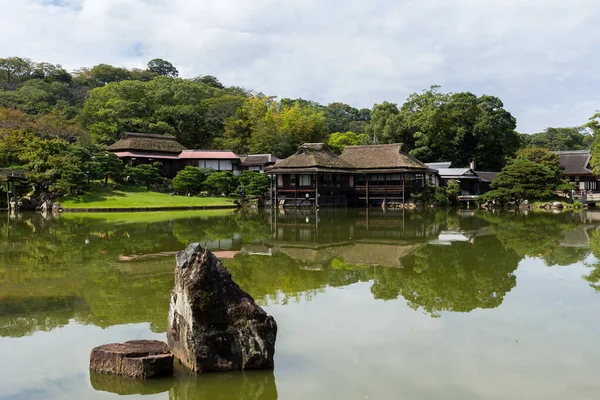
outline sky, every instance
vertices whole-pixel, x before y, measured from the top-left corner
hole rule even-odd
[[[463,91],[497,96],[517,119],[519,132],[535,133],[547,127],[577,126],[585,123],[600,107],[600,0],[224,0],[0,0],[0,57],[16,56],[60,64],[69,70],[104,63],[128,67],[144,67],[152,58],[163,58],[173,63],[184,77],[214,75],[223,83],[281,97],[310,99],[321,103],[344,102],[357,107],[370,107],[385,100],[402,105],[409,94],[440,84],[443,91]]]

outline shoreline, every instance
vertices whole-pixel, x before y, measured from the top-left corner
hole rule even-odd
[[[234,209],[239,209],[237,205],[232,204],[232,205],[199,206],[184,206],[162,207],[124,207],[102,208],[62,208],[63,213],[97,213],[140,212],[150,212],[173,211],[182,211],[205,210]]]

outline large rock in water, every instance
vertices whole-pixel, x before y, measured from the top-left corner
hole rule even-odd
[[[238,287],[216,256],[196,243],[189,246],[186,250],[178,252],[176,257],[175,286],[171,295],[167,336],[172,353],[187,367],[197,372],[257,369],[271,369],[274,365],[273,359],[277,329],[276,321],[256,304],[251,296]]]
[[[134,378],[149,378],[173,374],[173,356],[170,352],[168,347],[164,342],[153,340],[136,340],[123,343],[115,343],[99,346],[92,349],[90,356],[90,370],[97,373],[119,375]]]

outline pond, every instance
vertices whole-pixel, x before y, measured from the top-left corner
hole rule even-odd
[[[596,376],[600,360],[600,212],[564,213],[491,213],[463,210],[390,211],[333,209],[316,211],[272,211],[245,213],[223,211],[123,214],[69,214],[50,219],[34,214],[14,218],[0,213],[0,399],[104,399],[126,395],[131,398],[184,400],[201,399],[596,399],[600,386]],[[275,370],[195,375],[178,368],[175,378],[142,382],[111,376],[89,375],[89,351],[97,345],[136,339],[166,339],[167,315],[170,291],[173,284],[174,254],[192,242],[200,242],[220,257],[235,281],[275,317],[279,327],[275,358]]]

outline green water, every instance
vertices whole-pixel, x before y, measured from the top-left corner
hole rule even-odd
[[[600,358],[600,244],[600,213],[498,213],[443,211],[324,210],[243,214],[226,211],[169,213],[66,215],[55,219],[26,214],[15,219],[0,213],[0,399],[105,399],[126,395],[131,398],[185,400],[211,399],[596,399],[600,390],[597,374]],[[200,242],[219,255],[235,280],[275,317],[279,325],[274,371],[194,375],[179,368],[174,378],[145,382],[88,373],[89,352],[95,345],[137,339],[165,339],[166,321],[174,264],[174,253],[193,241]]]

